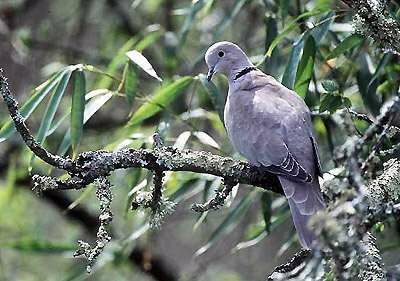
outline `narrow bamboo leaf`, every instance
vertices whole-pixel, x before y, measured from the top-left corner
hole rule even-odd
[[[330,26],[334,19],[335,13],[331,12],[326,15],[327,16],[322,17],[320,21],[316,26],[302,34],[298,40],[294,42],[284,74],[282,78],[282,84],[289,88],[293,90],[297,71],[300,60],[301,55],[304,48],[304,43],[308,37],[308,36],[312,35],[315,40],[316,46],[318,46],[320,42],[328,32]]]
[[[222,237],[222,235],[233,230],[236,225],[238,224],[240,217],[244,215],[248,209],[252,202],[254,198],[256,193],[253,191],[247,194],[239,203],[236,207],[232,208],[231,210],[225,219],[211,235],[211,236],[207,243],[198,250],[195,254],[197,256],[201,255],[207,251],[218,239]]]
[[[265,231],[268,233],[270,233],[271,229],[271,225],[272,209],[272,197],[270,193],[268,192],[264,192],[261,197],[261,203],[263,216],[265,224]]]
[[[124,87],[125,91],[125,95],[127,96],[128,102],[132,105],[137,93],[138,78],[136,72],[136,68],[132,63],[128,62],[127,65],[127,69],[125,79]]]
[[[85,105],[86,83],[85,73],[81,70],[75,72],[73,77],[74,81],[73,86],[72,102],[71,111],[71,121],[70,125],[71,131],[71,141],[73,153],[73,159],[78,155],[78,149],[83,130],[83,126]]]
[[[298,66],[304,46],[304,36],[302,36],[299,40],[294,43],[290,54],[288,63],[287,63],[284,74],[282,78],[282,84],[286,86],[286,87],[290,89],[294,89],[294,85]]]
[[[158,75],[150,63],[141,53],[136,50],[133,50],[126,53],[126,54],[130,60],[147,73],[151,76],[157,79],[157,80],[161,82],[162,80]]]
[[[274,49],[287,35],[289,33],[297,27],[297,22],[302,19],[308,17],[315,16],[322,13],[324,11],[318,10],[311,10],[313,11],[306,12],[300,15],[286,26],[283,30],[279,32],[279,34],[272,42],[266,54],[267,58],[271,56]]]
[[[184,131],[178,136],[173,146],[175,148],[181,150],[185,148],[186,144],[189,139],[191,135],[191,132],[189,131]]]
[[[161,87],[154,95],[150,100],[144,103],[134,114],[129,121],[127,125],[130,126],[135,126],[144,120],[154,115],[170,104],[174,100],[188,87],[193,80],[193,77],[187,76],[181,78],[170,84],[166,86]]]
[[[225,102],[223,97],[220,93],[218,89],[213,82],[207,80],[206,76],[203,74],[201,74],[198,76],[202,85],[208,94],[213,105],[215,110],[217,111],[220,118],[223,123],[224,121],[224,110]]]
[[[60,81],[63,76],[68,70],[64,69],[55,74],[54,76],[40,86],[35,89],[32,96],[28,100],[20,109],[20,113],[25,119],[29,117],[39,105],[42,101],[56,86]],[[15,131],[14,124],[10,118],[10,120],[6,122],[3,126],[0,131],[0,143],[9,138]]]
[[[36,139],[42,145],[46,138],[48,132],[53,121],[56,112],[63,96],[65,92],[70,79],[71,75],[74,70],[73,68],[68,68],[66,72],[62,76],[55,90],[55,91],[50,100],[47,107],[42,119],[38,132]]]
[[[325,36],[329,30],[329,29],[335,18],[335,12],[330,12],[323,16],[322,16],[318,23],[309,31],[310,35],[312,35],[315,41],[317,46],[318,46],[320,42]]]
[[[198,132],[193,132],[193,134],[200,142],[204,144],[212,147],[216,149],[220,149],[220,147],[218,143],[208,134],[204,132],[200,131],[196,131]]]
[[[16,240],[6,241],[0,242],[0,248],[4,248],[13,249],[24,252],[47,253],[59,253],[76,250],[76,245],[73,243],[58,243],[44,240],[26,239]]]
[[[357,46],[361,45],[364,40],[364,37],[358,34],[353,34],[346,38],[328,55],[327,60],[335,58],[349,50]]]
[[[266,237],[268,236],[268,233],[264,230],[266,229],[262,229],[258,231],[255,236],[248,240],[238,243],[232,250],[233,254],[234,253],[241,250],[254,246],[260,242]]]
[[[303,54],[301,59],[299,65],[296,75],[296,79],[294,88],[297,94],[304,98],[307,93],[309,84],[312,77],[313,72],[314,68],[314,62],[316,49],[314,37],[309,36],[305,44]]]
[[[96,94],[93,98],[89,99],[91,100],[86,104],[84,114],[84,119],[83,124],[85,124],[103,105],[112,98],[113,94],[114,93],[106,89],[101,89],[99,90],[95,90]],[[68,129],[58,149],[58,150],[57,154],[62,155],[64,155],[68,150],[71,145],[71,133],[70,129]],[[89,92],[86,96],[91,96],[93,92]]]

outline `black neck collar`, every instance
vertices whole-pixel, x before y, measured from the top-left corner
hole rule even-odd
[[[239,72],[238,72],[234,78],[234,80],[236,80],[243,76],[252,71],[256,70],[258,69],[254,66],[249,66],[251,67],[247,67],[243,69]]]

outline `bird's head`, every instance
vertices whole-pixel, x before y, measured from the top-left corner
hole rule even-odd
[[[227,41],[218,42],[209,47],[205,55],[205,60],[208,66],[208,72],[207,79],[210,81],[212,77],[215,73],[221,73],[229,77],[230,77],[235,73],[246,67],[253,66],[244,52],[235,44]]]

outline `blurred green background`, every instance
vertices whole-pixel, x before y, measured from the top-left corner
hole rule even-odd
[[[238,43],[260,68],[300,94],[318,117],[313,118],[324,171],[335,168],[335,148],[344,142],[344,135],[331,119],[331,114],[342,108],[352,108],[373,117],[399,87],[400,57],[382,51],[368,39],[354,33],[351,10],[340,1],[318,0],[303,1],[275,0],[96,0],[1,0],[0,5],[0,62],[28,121],[29,126],[39,141],[52,151],[74,157],[79,152],[98,149],[114,150],[125,147],[152,147],[152,135],[157,129],[168,145],[240,158],[229,143],[221,120],[227,87],[226,79],[218,75],[214,80],[215,85],[207,82],[201,74],[207,71],[203,58],[208,46],[217,41],[227,40]],[[71,258],[78,239],[94,241],[97,224],[98,205],[93,187],[78,191],[47,193],[40,197],[32,193],[29,172],[64,176],[33,157],[18,135],[14,134],[4,103],[0,103],[0,260],[0,280],[263,280],[272,269],[300,248],[284,198],[251,187],[241,186],[233,193],[226,207],[221,210],[200,215],[189,210],[192,203],[206,201],[220,185],[220,178],[187,172],[167,173],[165,180],[165,194],[177,204],[176,212],[166,218],[160,229],[148,230],[148,211],[129,211],[135,189],[151,189],[151,174],[144,170],[133,169],[115,172],[111,178],[114,193],[112,230],[113,238],[90,275],[86,274],[84,260]],[[400,228],[398,222],[390,221],[375,229],[387,265],[399,264]],[[399,16],[399,2],[393,0],[389,6],[394,18]],[[362,132],[368,124],[362,121],[355,121],[357,128]],[[154,78],[155,72],[163,79],[162,83]]]

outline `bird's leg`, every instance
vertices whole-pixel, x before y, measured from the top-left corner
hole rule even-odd
[[[193,204],[191,208],[193,211],[198,212],[205,212],[209,210],[217,210],[221,208],[224,204],[227,198],[231,192],[233,188],[237,183],[227,178],[224,179],[223,188],[221,189],[216,191],[216,193],[215,197],[203,204]]]

